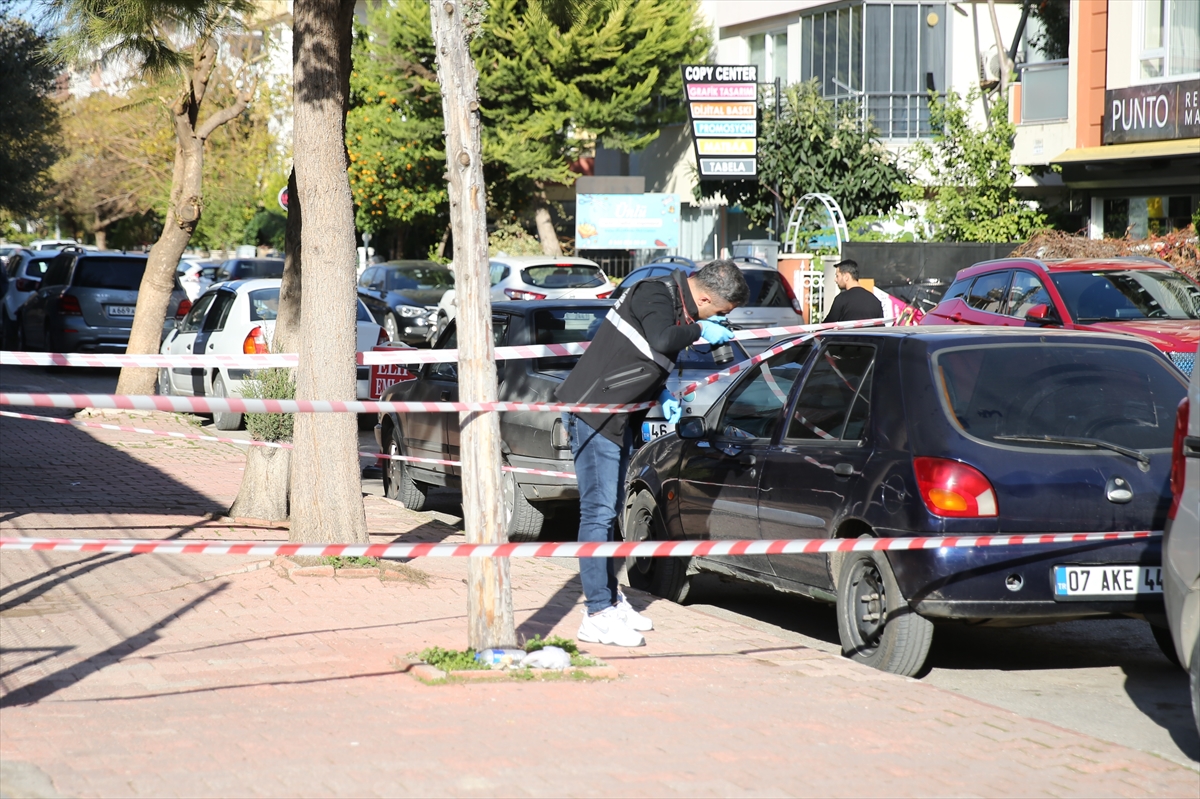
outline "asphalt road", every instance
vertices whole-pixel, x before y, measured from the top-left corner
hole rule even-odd
[[[1144,621],[1128,619],[1078,621],[1044,626],[1010,629],[941,625],[935,631],[930,660],[932,667],[923,680],[944,689],[1093,736],[1155,754],[1200,771],[1200,736],[1193,725],[1187,675],[1163,656]],[[690,602],[696,609],[769,631],[792,641],[826,651],[838,651],[836,620],[830,606],[752,585],[703,574],[697,579]],[[117,370],[47,369],[6,366],[0,369],[0,389],[7,391],[109,393],[115,388]],[[436,514],[451,525],[460,522],[461,510],[457,493],[439,488],[432,493]],[[565,513],[550,520],[545,538],[573,540],[578,518]],[[367,493],[383,493],[378,470],[366,471],[362,486]],[[205,419],[201,429],[210,434],[246,438],[245,432],[220,433]],[[373,431],[360,432],[361,449],[374,452]],[[574,566],[575,561],[563,560],[563,565]]]

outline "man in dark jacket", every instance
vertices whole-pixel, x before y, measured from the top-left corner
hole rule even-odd
[[[555,395],[560,402],[576,404],[632,404],[655,400],[661,401],[667,422],[676,423],[682,407],[664,386],[679,351],[701,338],[713,345],[730,341],[733,332],[716,322],[747,300],[749,291],[744,278],[734,262],[718,259],[687,278],[680,270],[661,280],[643,280],[626,293],[610,309],[587,350]],[[579,542],[614,541],[617,515],[622,504],[626,468],[632,448],[632,436],[646,414],[642,412],[608,414],[562,414],[574,457],[580,495],[581,515]],[[643,631],[653,629],[650,620],[636,612],[618,590],[616,559],[580,558],[580,575],[587,604],[578,637],[581,641],[628,646],[644,645]]]
[[[855,261],[847,259],[836,264],[835,281],[840,291],[834,300],[829,313],[823,321],[826,323],[879,318],[884,317],[882,304],[874,294],[859,284],[859,268]]]

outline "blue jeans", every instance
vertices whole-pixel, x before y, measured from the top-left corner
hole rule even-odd
[[[606,542],[615,540],[617,515],[622,505],[626,470],[632,448],[632,433],[627,426],[623,445],[618,445],[604,437],[575,415],[563,412],[562,418],[568,433],[580,495],[580,524],[578,538],[579,542]],[[615,604],[618,600],[617,573],[621,564],[614,558],[580,558],[580,575],[588,612],[597,613]]]

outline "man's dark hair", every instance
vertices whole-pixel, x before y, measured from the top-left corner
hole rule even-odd
[[[738,307],[744,304],[749,298],[749,288],[741,271],[732,260],[723,259],[710,262],[694,274],[695,279],[709,290],[734,306]]]
[[[850,259],[846,259],[836,264],[836,270],[846,273],[855,281],[859,280],[859,267],[856,261]]]

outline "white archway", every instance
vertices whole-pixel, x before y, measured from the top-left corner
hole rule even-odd
[[[807,208],[814,199],[823,205],[832,223],[837,245],[838,255],[841,256],[843,244],[849,240],[847,223],[839,203],[831,196],[825,193],[816,192],[803,195],[792,209],[784,235],[784,251],[789,253],[796,252],[796,242],[800,236],[802,223],[806,217]]]

